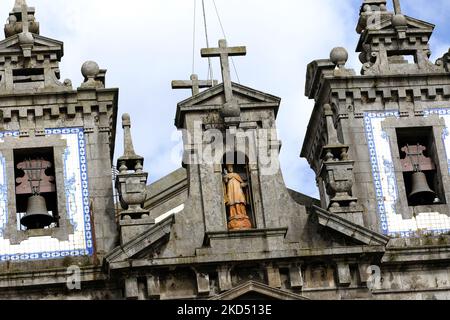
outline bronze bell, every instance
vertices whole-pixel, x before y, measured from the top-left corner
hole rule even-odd
[[[420,205],[433,204],[437,196],[435,192],[429,187],[427,179],[425,173],[420,171],[416,172],[412,175],[412,191],[409,195],[409,200],[412,205]]]
[[[39,195],[32,195],[28,200],[27,212],[25,216],[21,220],[21,224],[30,229],[42,229],[51,225],[54,221],[53,216],[49,214],[46,205],[46,201],[44,197]]]

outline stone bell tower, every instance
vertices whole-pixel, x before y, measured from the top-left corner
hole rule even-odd
[[[362,67],[360,76],[345,66],[349,53],[343,48],[333,48],[329,59],[317,60],[308,65],[306,89],[306,96],[316,101],[302,153],[316,173],[322,201],[322,207],[372,229],[393,237],[410,237],[424,234],[438,234],[450,231],[450,166],[449,122],[450,118],[450,81],[449,52],[435,62],[431,61],[429,43],[434,28],[432,24],[404,15],[399,0],[393,0],[394,12],[388,10],[386,0],[365,0],[361,7],[359,20],[356,30],[361,35],[357,47]]]
[[[17,0],[4,28],[6,38],[0,42],[0,268],[5,269],[4,261],[12,261],[16,264],[15,269],[29,270],[26,263],[35,263],[34,271],[39,270],[39,265],[60,266],[83,259],[85,266],[97,263],[99,258],[115,246],[117,235],[114,220],[111,177],[111,164],[114,151],[118,90],[105,88],[105,70],[100,69],[97,63],[91,61],[84,64],[81,70],[85,80],[78,88],[74,88],[70,80],[60,81],[59,64],[63,55],[63,42],[40,36],[40,28],[35,16],[35,9],[27,5],[26,1]],[[37,285],[42,279],[33,276],[32,283]]]

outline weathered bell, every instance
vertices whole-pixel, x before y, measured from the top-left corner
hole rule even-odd
[[[418,205],[433,204],[433,203],[437,196],[435,192],[429,187],[427,179],[425,173],[421,172],[415,172],[412,176],[412,191],[409,195],[409,200],[412,205]]]
[[[25,216],[21,220],[21,224],[30,229],[42,229],[48,226],[54,222],[53,216],[49,214],[46,206],[46,202],[45,198],[39,195],[32,195],[28,200],[27,212]]]

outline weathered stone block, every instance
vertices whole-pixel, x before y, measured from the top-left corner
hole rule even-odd
[[[350,285],[352,280],[351,277],[349,264],[344,262],[341,262],[337,263],[337,268],[338,284],[339,286],[343,286],[345,287]]]
[[[139,298],[139,294],[138,283],[137,278],[131,277],[125,279],[125,295],[126,299],[131,300],[136,300]]]
[[[148,275],[147,278],[147,293],[149,298],[154,299],[159,299],[161,295],[160,280],[158,275]]]

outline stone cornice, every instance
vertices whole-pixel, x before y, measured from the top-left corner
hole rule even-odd
[[[369,254],[383,254],[386,247],[373,245],[374,246],[356,246],[328,248],[302,248],[297,244],[293,244],[292,249],[267,252],[241,253],[220,254],[203,256],[180,257],[168,258],[146,259],[138,259],[119,262],[112,262],[108,265],[110,270],[114,269],[117,270],[133,268],[133,269],[146,268],[167,268],[177,266],[214,265],[217,264],[239,262],[255,262],[279,260],[279,261],[292,260],[299,260],[311,258],[345,258]]]
[[[13,115],[17,114],[19,118],[27,118],[30,114],[37,119],[44,117],[45,112],[48,112],[52,118],[75,119],[73,126],[84,126],[87,134],[93,132],[93,126],[94,122],[85,125],[83,118],[87,115],[90,115],[95,110],[100,116],[105,115],[109,118],[102,118],[96,125],[99,132],[110,132],[110,137],[111,161],[114,154],[115,141],[117,121],[119,89],[115,88],[105,89],[83,89],[79,88],[78,90],[48,90],[31,93],[19,92],[21,91],[6,93],[0,91],[0,110],[2,117],[2,121],[12,119]],[[76,114],[82,114],[84,117],[75,120]],[[109,117],[110,115],[113,121],[110,124]],[[72,125],[68,121],[67,126]]]
[[[424,246],[397,248],[393,247],[388,248],[382,260],[382,264],[394,264],[417,263],[434,263],[438,262],[450,261],[450,245],[446,245]]]
[[[67,268],[59,268],[57,269],[53,269],[27,272],[9,273],[0,275],[0,289],[39,286],[45,286],[66,285],[69,273]],[[97,281],[103,281],[107,280],[107,275],[101,267],[81,267],[80,269],[81,283]]]

